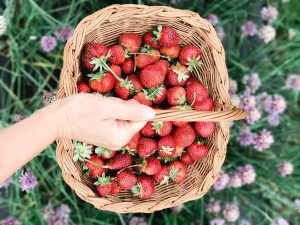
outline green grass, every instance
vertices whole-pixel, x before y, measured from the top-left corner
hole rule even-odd
[[[145,1],[141,0],[123,1],[71,0],[66,1],[20,0],[5,0],[5,9],[0,9],[0,14],[4,13],[7,20],[8,29],[5,36],[0,38],[0,54],[4,61],[0,66],[0,101],[2,105],[0,112],[0,120],[3,127],[12,123],[12,115],[19,112],[23,112],[28,116],[42,106],[41,97],[43,90],[53,91],[57,89],[60,69],[62,65],[62,58],[64,43],[59,42],[57,47],[52,53],[44,53],[40,48],[40,37],[47,34],[52,35],[57,27],[68,24],[75,26],[81,19],[99,9],[108,6],[111,2],[124,3],[168,5],[197,12],[205,18],[209,13],[216,13],[220,19],[220,24],[226,30],[226,37],[223,42],[226,52],[229,75],[239,83],[239,93],[244,89],[240,79],[247,73],[256,72],[260,74],[262,85],[257,93],[265,91],[271,94],[278,93],[284,96],[288,103],[288,108],[282,116],[281,126],[274,128],[267,125],[265,113],[261,120],[251,127],[255,132],[265,128],[270,129],[274,136],[275,142],[270,149],[261,153],[256,151],[251,147],[241,148],[236,139],[238,134],[245,122],[236,122],[231,131],[231,138],[228,147],[228,153],[223,168],[227,172],[235,171],[239,166],[248,163],[254,165],[257,173],[256,183],[237,189],[226,189],[220,192],[216,192],[212,189],[202,199],[186,203],[182,213],[175,213],[169,210],[165,210],[151,214],[141,214],[148,220],[148,224],[157,225],[164,224],[168,225],[189,224],[193,221],[199,220],[201,224],[208,224],[215,216],[206,212],[205,209],[210,198],[219,199],[223,204],[227,202],[236,202],[240,207],[242,218],[246,218],[259,225],[270,224],[272,220],[278,217],[284,217],[293,225],[299,224],[300,215],[296,210],[293,203],[294,199],[300,196],[300,159],[299,148],[300,144],[299,127],[299,93],[285,89],[284,84],[289,73],[300,73],[300,35],[289,42],[287,33],[289,28],[298,28],[300,20],[299,14],[300,4],[297,0],[290,0],[290,4],[283,4],[278,0],[271,1],[256,0],[206,0],[177,0],[177,4],[173,5],[166,1]],[[127,224],[132,214],[123,215],[97,210],[92,206],[80,200],[72,190],[64,183],[55,156],[55,143],[14,175],[12,185],[2,193],[0,210],[7,211],[9,215],[15,216],[26,225],[46,224],[41,215],[43,208],[50,202],[57,207],[63,203],[70,205],[72,211],[69,224],[97,224],[102,225]],[[277,31],[277,39],[269,44],[264,44],[256,38],[242,38],[240,32],[240,26],[249,19],[254,20],[258,25],[262,24],[259,13],[262,5],[271,4],[279,8],[279,19],[273,24]],[[19,174],[26,168],[30,168],[38,179],[39,185],[34,191],[27,194],[22,193],[18,181]],[[277,171],[277,164],[284,159],[291,161],[294,166],[294,175],[284,178],[280,177]],[[32,35],[37,36],[37,40],[32,41],[28,38]]]

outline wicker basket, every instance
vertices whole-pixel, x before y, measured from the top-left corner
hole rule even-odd
[[[119,196],[100,198],[91,180],[83,175],[79,163],[72,161],[73,149],[71,140],[58,140],[57,145],[57,159],[64,179],[80,198],[92,204],[99,209],[122,213],[137,212],[151,212],[175,206],[188,201],[200,198],[206,193],[217,178],[226,155],[226,147],[229,136],[228,121],[238,120],[246,117],[246,112],[231,105],[228,93],[228,76],[226,67],[224,50],[213,27],[196,13],[190,11],[158,6],[124,5],[112,5],[84,18],[77,27],[72,37],[65,46],[63,67],[61,72],[59,90],[57,94],[57,100],[77,92],[76,84],[81,75],[80,68],[80,55],[82,47],[87,42],[96,41],[109,45],[116,42],[121,33],[130,32],[143,34],[159,25],[170,25],[180,34],[183,45],[194,44],[202,50],[204,64],[199,70],[203,84],[208,87],[211,96],[217,106],[213,112],[183,111],[162,110],[157,112],[155,120],[202,121],[214,121],[218,123],[214,136],[207,141],[210,151],[206,158],[197,162],[188,168],[188,177],[182,184],[157,185],[155,195],[147,200],[141,200],[132,196],[130,192],[122,191]]]

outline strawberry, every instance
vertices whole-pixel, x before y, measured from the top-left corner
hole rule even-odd
[[[116,152],[117,152],[116,150],[112,150],[101,147],[97,147],[95,150],[95,152],[98,156],[103,158],[104,159],[109,159],[115,156]]]
[[[193,144],[189,146],[187,152],[192,159],[196,161],[197,160],[203,159],[203,158],[207,156],[208,152],[208,150],[207,146],[196,143],[193,143]]]
[[[95,66],[94,62],[93,64],[92,62],[94,58],[98,58],[107,56],[108,52],[108,50],[105,45],[104,45],[101,43],[88,43],[86,44],[85,44],[81,53],[81,61],[83,65],[83,66],[87,71],[91,72],[94,70]]]
[[[196,131],[201,137],[206,138],[210,137],[214,134],[216,125],[214,122],[195,122],[195,125],[194,126]]]
[[[143,86],[147,88],[151,88],[159,85],[162,84],[165,78],[165,76],[162,71],[159,65],[149,65],[142,69],[140,76],[140,80]]]
[[[160,57],[160,52],[156,50],[152,50],[145,53],[137,55],[135,59],[135,63],[136,67],[141,69],[147,66],[148,65],[152,64],[158,61],[159,61]]]
[[[188,66],[188,70],[191,71],[196,68],[203,64],[202,63],[201,58],[202,60],[201,51],[201,50],[195,46],[191,45],[187,45],[182,48],[179,56],[179,60],[182,65]]]
[[[118,64],[116,65],[122,64],[125,60],[125,52],[121,45],[114,45],[108,48],[108,49],[110,53],[110,55],[108,59],[111,64]]]
[[[155,132],[160,136],[165,136],[170,134],[172,130],[172,122],[168,121],[155,121],[153,122],[152,123],[152,127],[153,125],[152,130],[153,128]]]
[[[119,41],[120,45],[121,45],[131,53],[137,53],[139,50],[141,45],[142,39],[142,38],[139,34],[131,33],[125,33],[120,36]]]
[[[129,149],[131,151],[136,150],[138,143],[138,142],[140,138],[140,133],[138,133],[140,132],[136,133],[126,145],[121,148],[125,149]]]
[[[133,89],[136,91],[141,91],[143,89],[142,84],[141,84],[139,79],[137,75],[136,74],[132,74],[128,76],[128,81],[130,81],[133,85]]]
[[[175,153],[176,144],[174,138],[172,136],[168,135],[161,138],[158,143],[158,152],[160,156],[164,158],[173,157]]]
[[[143,162],[141,166],[142,172],[143,172],[148,175],[153,175],[159,173],[159,172],[161,169],[161,165],[160,160],[155,157],[152,156],[152,157],[147,158],[143,160]]]
[[[96,178],[100,176],[108,170],[105,168],[104,167],[104,160],[99,157],[96,155],[91,155],[89,160],[85,162],[85,166],[90,170],[90,173],[91,177],[95,179]],[[94,162],[93,163],[89,162],[90,161]]]
[[[195,103],[193,106],[195,110],[202,111],[212,111],[213,109],[214,104],[213,100],[209,97],[207,98],[201,102],[199,103]]]
[[[146,105],[146,106],[150,106],[152,105],[152,101],[148,98],[144,92],[140,92],[134,96],[133,99],[134,99],[140,103]]]
[[[168,89],[167,94],[167,99],[169,104],[175,106],[173,105],[177,105],[184,104],[186,100],[186,92],[184,88],[182,87],[174,87],[170,89]]]
[[[205,88],[202,84],[198,83],[193,83],[188,86],[186,92],[187,101],[191,104],[198,104],[202,102],[204,100],[210,96],[208,96],[209,94],[207,88]]]
[[[160,88],[155,95],[153,101],[155,104],[159,104],[163,102],[166,98],[167,94],[167,90],[165,86],[162,84]]]
[[[185,66],[179,65],[175,65],[177,66],[171,66],[170,70],[167,75],[166,77],[166,81],[167,85],[172,86],[181,86],[181,87],[185,86],[186,83],[190,73]]]
[[[113,158],[109,159],[107,163],[107,167],[111,170],[117,170],[122,169],[128,167],[132,165],[132,156],[127,152],[123,154],[121,152],[117,152],[115,156]]]
[[[170,46],[179,45],[180,43],[180,38],[178,34],[172,27],[168,26],[158,26],[156,31],[153,32],[156,37],[156,39],[160,45],[162,47],[166,47]]]
[[[175,153],[173,157],[176,157],[181,156],[184,150],[184,147],[178,146],[176,146]],[[176,144],[176,141],[175,142]]]
[[[159,47],[160,47],[158,43],[155,39],[155,36],[151,33],[146,33],[144,37],[144,42],[152,48],[155,49],[159,49]]]
[[[180,46],[178,45],[172,45],[174,46],[169,46],[161,47],[160,50],[161,55],[167,56],[168,57],[172,59],[176,59],[179,55],[180,51]]]
[[[155,174],[153,177],[156,182],[162,184],[168,183],[169,179],[169,175],[170,169],[168,166],[164,165],[161,166],[161,171],[160,169],[159,173]]]
[[[131,59],[125,59],[125,61],[121,64],[121,68],[124,73],[128,74],[133,73],[134,69],[134,61]]]
[[[180,127],[184,126],[189,122],[181,121],[172,121],[172,124],[178,127]],[[173,106],[169,109],[174,110],[180,110],[177,106]]]
[[[147,175],[146,175],[143,174],[138,177],[138,181],[137,183],[131,190],[134,196],[136,196],[140,198],[141,199],[147,199],[151,197],[155,192],[155,187],[153,178]]]
[[[170,163],[169,168],[170,166],[170,171],[169,175],[172,180],[176,182],[174,183],[180,183],[184,181],[187,175],[187,170],[185,165],[181,162],[177,161],[174,161]]]
[[[78,93],[87,93],[91,92],[91,90],[89,86],[83,82],[79,82],[78,81],[77,86]]]
[[[187,87],[191,84],[195,82],[196,83],[200,83],[198,79],[195,77],[190,76],[187,80],[186,84],[186,88]]]
[[[116,175],[116,180],[117,180],[119,185],[121,189],[125,190],[129,190],[136,184],[137,180],[137,178],[133,173],[131,169],[126,169],[120,172]]]
[[[188,124],[182,127],[178,127],[174,130],[173,135],[174,141],[175,139],[176,146],[185,147],[189,146],[190,145],[194,142],[195,138],[195,132],[191,125]]]
[[[112,187],[111,178],[109,176],[105,176],[105,174],[102,174],[102,176],[97,178],[99,179],[94,183],[96,186],[98,192],[100,196],[104,197],[105,196],[106,196],[111,193]]]
[[[115,180],[111,180],[111,189],[110,194],[114,195],[118,195],[120,192],[120,188],[118,184]]]
[[[181,157],[181,162],[188,166],[188,165],[192,165],[195,161],[192,159],[188,153],[184,153]]]
[[[126,78],[127,79],[121,79],[121,81],[118,81],[117,79],[115,86],[115,91],[118,97],[124,100],[128,99],[129,96],[134,87],[133,88],[133,84]]]
[[[170,65],[170,63],[166,60],[160,60],[155,63],[155,64],[159,66],[160,66],[160,67],[163,72],[163,74],[164,74],[166,75],[169,69]]]
[[[152,137],[155,135],[155,130],[153,128],[152,122],[147,122],[145,126],[141,129],[141,134],[145,136]]]
[[[113,64],[109,66],[111,70],[115,73],[116,76],[121,77],[121,67],[119,65],[115,65]]]
[[[115,83],[115,78],[112,74],[108,72],[104,73],[98,72],[99,73],[87,75],[90,77],[91,77],[89,81],[89,85],[92,90],[101,93],[106,93],[111,91]]]
[[[138,144],[137,148],[137,152],[140,157],[144,158],[149,156],[154,153],[157,147],[157,143],[153,140],[149,138],[141,137]]]

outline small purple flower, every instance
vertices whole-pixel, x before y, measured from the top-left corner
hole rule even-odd
[[[221,210],[221,206],[220,201],[216,200],[213,200],[211,199],[209,204],[207,206],[206,211],[210,213],[219,213]]]
[[[247,118],[246,119],[247,123],[251,125],[255,124],[261,117],[261,113],[259,109],[256,107],[252,107],[247,110],[248,114]]]
[[[12,119],[15,123],[19,122],[25,118],[25,114],[22,112],[17,112],[19,113],[14,113],[16,114],[12,115]]]
[[[240,214],[239,207],[235,204],[231,203],[227,203],[224,207],[223,214],[224,218],[229,222],[234,222],[239,218]]]
[[[244,76],[242,82],[246,85],[250,92],[254,93],[258,90],[261,85],[261,83],[258,73],[252,73],[254,74]]]
[[[262,26],[259,30],[258,34],[261,40],[262,40],[267,44],[274,40],[276,37],[276,32],[275,28],[269,25],[266,25]]]
[[[286,84],[286,88],[296,91],[300,91],[300,75],[298,74],[290,74],[287,79]]]
[[[272,100],[272,96],[265,92],[264,92],[259,95],[258,96],[258,101],[261,106],[261,107],[265,109],[267,105],[269,105]]]
[[[69,215],[71,212],[71,210],[69,206],[65,204],[63,204],[57,208],[55,213],[58,217],[63,218],[65,218],[67,221],[69,217]]]
[[[245,91],[240,97],[241,99],[240,107],[243,109],[248,110],[251,108],[256,107],[256,100],[255,96],[250,93],[249,91]]]
[[[50,220],[55,214],[54,208],[52,204],[50,203],[48,203],[46,207],[45,207],[43,211],[42,216],[45,221],[50,221]]]
[[[55,94],[54,92],[50,92],[45,90],[43,90],[42,98],[42,102],[43,106],[46,106],[50,104],[54,101],[55,101]]]
[[[41,48],[46,52],[50,52],[56,48],[57,44],[56,38],[52,36],[42,36],[40,44],[41,44]]]
[[[294,200],[294,202],[297,212],[300,213],[300,198],[298,198]]]
[[[222,171],[219,175],[218,179],[217,180],[214,185],[214,189],[217,191],[221,191],[222,190],[228,185],[229,179],[229,175],[223,172]]]
[[[171,5],[172,4],[176,4],[177,2],[177,0],[170,0]]]
[[[74,30],[70,25],[68,25],[64,27],[58,27],[55,32],[55,37],[56,35],[57,40],[64,42],[68,40],[72,35]]]
[[[242,35],[245,36],[253,36],[257,34],[257,25],[252,21],[248,21],[243,25],[241,27]]]
[[[175,206],[170,209],[174,212],[179,213],[183,210],[184,206],[185,205],[182,204]]]
[[[248,164],[244,166],[239,168],[239,172],[242,178],[243,185],[248,184],[250,184],[254,182],[256,178],[256,172],[253,166],[249,164]]]
[[[9,178],[2,183],[0,185],[0,190],[1,188],[5,188],[9,187],[10,183],[11,185],[11,177]]]
[[[253,144],[254,148],[258,151],[262,151],[268,149],[273,144],[274,140],[273,136],[271,132],[265,129],[263,129],[260,133],[254,134],[254,139]]]
[[[252,133],[248,128],[243,130],[239,133],[238,140],[241,146],[248,146],[252,144],[253,144],[254,140],[254,133]]]
[[[240,220],[240,221],[239,225],[251,225],[251,223],[247,220],[244,219]]]
[[[293,172],[294,168],[292,163],[288,161],[284,160],[282,161],[281,161],[278,167],[278,170],[281,176],[284,177],[291,175]]]
[[[48,222],[48,225],[68,225],[68,222],[66,218],[59,217],[58,215],[54,215],[53,218],[52,216]]]
[[[217,15],[215,14],[209,14],[207,19],[214,27],[218,22],[219,24],[219,19]]]
[[[6,219],[5,219],[2,224],[5,225],[21,225],[21,222],[16,219],[17,218],[10,217]]]
[[[225,225],[226,224],[224,219],[220,218],[216,218],[210,221],[210,225]]]
[[[271,101],[266,103],[265,108],[266,111],[271,114],[279,114],[284,112],[287,106],[286,99],[285,101],[284,97],[278,94],[276,94],[272,96],[272,100]]]
[[[221,41],[225,38],[226,35],[223,27],[216,27],[215,29],[217,34]]]
[[[133,216],[130,220],[129,223],[129,225],[147,225],[147,223],[144,218],[144,217]]]
[[[269,125],[275,127],[279,125],[280,123],[280,116],[277,114],[269,114],[267,120]]]
[[[275,223],[271,224],[274,225],[289,225],[288,221],[283,218],[279,218],[274,221]]]
[[[24,191],[28,191],[34,189],[37,185],[38,184],[37,179],[35,176],[34,177],[30,171],[27,171],[23,173],[19,178],[20,184],[23,192]]]
[[[274,7],[270,5],[269,6],[263,7],[261,10],[261,18],[269,23],[273,23],[277,18],[278,16],[278,12],[277,8]]]
[[[232,174],[231,173],[230,178],[228,184],[228,186],[234,188],[238,188],[242,187],[243,184],[241,174],[237,172]]]

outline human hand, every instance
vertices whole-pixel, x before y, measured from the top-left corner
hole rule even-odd
[[[147,120],[154,119],[155,114],[154,110],[133,100],[125,101],[121,99],[112,97],[103,97],[102,95],[86,94],[82,93],[69,96],[69,97],[56,101],[53,105],[56,109],[58,132],[58,138],[71,139],[111,149],[118,149],[129,142],[132,137],[146,124]]]

